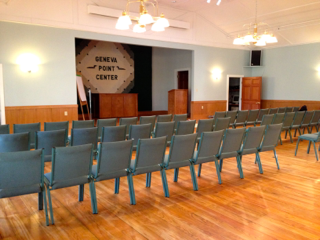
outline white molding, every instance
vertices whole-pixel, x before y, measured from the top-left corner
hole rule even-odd
[[[227,75],[226,93],[226,109],[228,112],[229,102],[229,78],[240,78],[240,82],[239,97],[239,110],[241,110],[242,106],[242,78],[245,76],[243,75]]]
[[[3,77],[2,64],[0,64],[0,116],[1,116],[0,120],[0,124],[2,125],[6,124],[5,111],[5,107],[4,90],[4,84]]]

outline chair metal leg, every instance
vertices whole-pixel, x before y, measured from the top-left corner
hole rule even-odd
[[[199,178],[201,174],[202,164],[199,164],[198,167],[198,176]]]
[[[129,187],[130,203],[131,205],[135,205],[136,203],[134,188],[132,174],[129,173],[127,176],[128,185]]]
[[[178,181],[179,169],[180,168],[175,168],[174,171],[174,182],[177,182]]]
[[[79,185],[79,198],[78,196],[79,202],[83,201],[84,197],[84,184],[80,184],[82,185]]]
[[[287,131],[286,129],[285,136],[285,140],[287,137],[288,129]]]
[[[300,127],[298,130],[299,132],[300,137],[302,135],[301,132]]]
[[[43,192],[39,192],[38,195],[38,210],[43,210]]]
[[[198,185],[195,172],[194,165],[193,163],[190,163],[190,172],[193,185],[193,187],[194,191],[198,191]]]
[[[120,180],[120,178],[115,178],[115,185],[114,194],[119,194]]]
[[[281,135],[279,137],[280,143],[282,146],[282,142]]]
[[[258,163],[259,170],[260,174],[263,174],[263,170],[260,157],[259,153],[256,153],[256,160]]]
[[[295,151],[295,157],[297,155],[298,147],[300,140],[300,138],[298,138]]]
[[[297,129],[297,127],[295,130],[294,137],[296,137]]]
[[[308,146],[307,153],[309,154],[310,151],[311,141],[309,141]]]
[[[220,172],[222,171],[223,163],[223,159],[221,159],[220,162],[220,170],[219,168]]]
[[[222,184],[222,181],[220,171],[220,166],[218,160],[215,160],[215,163],[217,175],[219,184]]]
[[[291,130],[289,130],[289,134],[291,143],[293,143],[293,138],[292,137]]]
[[[241,161],[241,157],[239,156],[236,157],[236,158],[238,170],[240,175],[240,178],[243,179],[244,177],[242,167]]]
[[[307,130],[310,135],[312,131],[311,132],[312,128],[310,131],[309,126],[307,126]]]
[[[313,140],[314,149],[317,161],[319,160],[318,157],[317,148],[315,143]],[[310,142],[311,142],[311,141],[310,140]]]
[[[162,180],[163,188],[165,196],[165,197],[169,197],[170,196],[169,193],[168,185],[166,176],[166,172],[164,168],[160,170]]]
[[[95,184],[93,180],[89,183],[90,193],[91,201],[91,205],[93,214],[97,214],[98,213],[97,202],[95,187]]]
[[[44,204],[45,208],[44,212],[45,210],[46,225],[47,227],[49,224],[48,212],[47,205],[47,199],[45,190],[45,186],[43,186],[42,193]]]
[[[303,135],[305,131],[305,127],[303,127]]]
[[[274,157],[275,157],[278,170],[280,169],[278,161],[278,157],[277,156],[276,151],[277,150],[273,149],[274,153]]]
[[[152,172],[146,174],[146,187],[150,187],[151,185],[151,173]]]
[[[49,205],[50,215],[51,220],[51,224],[52,224],[56,223],[54,221],[54,216],[53,214],[52,203],[50,189],[51,188],[47,187],[47,192]]]

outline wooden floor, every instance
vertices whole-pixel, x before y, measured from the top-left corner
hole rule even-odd
[[[133,177],[137,203],[135,206],[130,205],[126,178],[121,178],[120,191],[118,195],[113,194],[114,180],[96,183],[99,214],[92,215],[88,186],[85,187],[85,198],[83,202],[77,202],[78,187],[74,187],[52,191],[52,196],[56,225],[45,226],[44,211],[37,211],[37,194],[23,196],[6,199],[0,199],[0,239],[7,239],[287,239],[320,239],[320,162],[317,162],[312,147],[310,154],[306,153],[307,145],[306,141],[301,142],[297,158],[294,154],[296,139],[292,145],[287,139],[282,146],[278,146],[277,151],[281,170],[277,170],[275,161],[272,156],[272,152],[262,153],[261,158],[264,174],[260,174],[252,156],[244,156],[243,161],[244,180],[239,178],[235,159],[225,159],[222,174],[222,185],[218,184],[214,163],[203,164],[202,175],[198,180],[199,191],[193,191],[189,168],[181,168],[179,182],[173,183],[173,170],[166,171],[169,184],[170,198],[164,197],[161,181],[160,173],[153,173],[151,188],[145,188],[145,175]],[[50,164],[47,163],[45,171],[50,171]]]

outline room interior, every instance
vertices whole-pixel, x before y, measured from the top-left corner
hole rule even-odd
[[[45,1],[0,0],[0,62],[2,69],[4,96],[6,124],[78,120],[76,80],[75,39],[82,39],[148,47],[152,49],[151,94],[152,98],[151,111],[158,112],[168,111],[168,90],[177,89],[176,71],[180,69],[190,69],[189,87],[190,105],[190,119],[204,119],[218,111],[227,111],[227,100],[237,101],[227,93],[230,88],[228,76],[262,77],[261,108],[267,108],[308,105],[308,110],[320,110],[320,96],[318,92],[320,80],[320,2],[316,0],[287,0],[283,1],[253,0],[221,0],[218,6],[216,0],[158,0],[159,10],[173,25],[160,32],[154,32],[149,25],[145,33],[135,33],[132,26],[127,30],[116,30],[117,17],[125,8],[127,1],[95,0],[56,0]],[[293,159],[293,149],[282,146],[277,154],[290,157],[283,160],[284,175],[275,183],[271,182],[277,177],[272,156],[265,157],[271,162],[266,164],[266,170],[262,178],[256,171],[255,165],[246,168],[248,177],[239,184],[234,182],[234,165],[225,165],[225,184],[212,183],[212,177],[203,177],[199,182],[204,188],[195,194],[190,188],[188,170],[181,171],[181,186],[169,186],[176,192],[167,202],[163,202],[160,176],[155,177],[152,191],[139,190],[139,203],[133,210],[128,203],[127,184],[123,184],[122,196],[112,196],[112,182],[97,190],[98,194],[103,195],[103,189],[107,192],[99,220],[95,220],[94,225],[105,224],[103,229],[86,231],[83,226],[91,228],[90,219],[96,217],[91,215],[89,205],[83,205],[86,214],[69,210],[79,204],[76,199],[77,190],[61,190],[61,194],[75,198],[75,202],[66,206],[59,201],[54,208],[69,209],[59,216],[61,222],[71,219],[63,228],[65,233],[59,233],[61,238],[74,235],[91,238],[115,237],[123,239],[125,234],[142,238],[156,238],[158,232],[150,226],[144,229],[143,224],[147,221],[161,222],[161,230],[168,229],[168,235],[164,232],[158,235],[162,238],[207,238],[211,235],[218,240],[219,236],[203,227],[209,222],[213,229],[232,239],[238,236],[243,239],[268,237],[281,239],[292,238],[313,238],[320,235],[318,217],[311,214],[307,217],[301,214],[305,208],[309,211],[320,208],[312,199],[319,196],[319,168],[312,155],[302,154],[307,148],[307,143],[302,143],[300,159]],[[243,203],[247,208],[251,203],[259,214],[241,212],[242,206],[229,201],[233,198],[241,202],[245,197],[241,192],[247,185],[265,181],[275,187],[283,182],[286,193],[305,187],[309,192],[298,193],[291,198],[296,201],[291,207],[300,209],[280,212],[276,197],[281,190],[273,190],[266,184],[245,192],[255,200]],[[234,39],[254,31],[252,23],[268,23],[257,27],[260,35],[266,30],[276,36],[278,42],[264,46],[244,45],[233,45]],[[38,57],[38,69],[34,72],[22,72],[16,58],[24,53],[31,53]],[[0,221],[4,222],[6,227],[0,229],[0,236],[4,235],[21,222],[23,230],[29,226],[24,217],[10,227],[6,222],[7,212],[0,211]],[[0,201],[0,207],[12,210],[19,204],[30,206],[26,202],[36,203],[36,196],[6,202]],[[261,67],[250,67],[250,50],[262,50]],[[260,189],[266,189],[267,202],[260,210],[258,202]],[[40,238],[42,234],[48,236],[54,234],[42,229],[33,238]],[[144,178],[136,178],[137,189],[144,186]],[[282,213],[267,216],[268,207]],[[174,215],[170,224],[164,220],[166,213]],[[139,12],[139,7],[130,7],[133,16]],[[182,224],[191,225],[201,230],[189,230]],[[301,203],[307,206],[301,207],[297,198],[309,197]],[[202,206],[183,205],[187,200]],[[276,225],[287,218],[292,219],[279,227]],[[204,169],[203,175],[210,176],[211,169]],[[291,196],[280,203],[289,205]],[[163,205],[169,208],[165,213],[159,210]],[[107,223],[103,220],[111,216],[116,218]],[[299,174],[299,167],[305,164],[303,174]],[[201,222],[196,224],[190,222],[193,217]],[[223,208],[211,212],[210,208],[219,208],[222,202]],[[199,210],[204,217],[192,215]],[[185,233],[178,237],[174,229]],[[298,165],[291,166],[291,162],[296,160]],[[269,227],[258,230],[265,223]],[[303,217],[308,227],[303,228]],[[44,219],[33,219],[39,224]],[[177,207],[176,215],[170,211]],[[137,216],[136,220],[125,214]],[[30,233],[18,235],[30,237]],[[226,190],[226,195],[217,196]],[[293,182],[286,183],[286,177]],[[182,215],[186,209],[189,215]],[[78,221],[84,216],[84,223]],[[150,206],[151,211],[144,216]],[[116,228],[110,232],[106,228]],[[18,209],[24,211],[22,205]]]

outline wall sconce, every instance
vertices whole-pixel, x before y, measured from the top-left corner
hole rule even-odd
[[[219,80],[221,77],[221,71],[218,69],[214,69],[212,72],[212,78],[215,80]]]
[[[40,60],[36,55],[29,53],[25,53],[20,55],[19,55],[16,61],[16,63],[20,65],[20,69],[24,72],[28,72],[30,73],[37,72],[39,68],[38,67],[39,63],[40,65]]]

